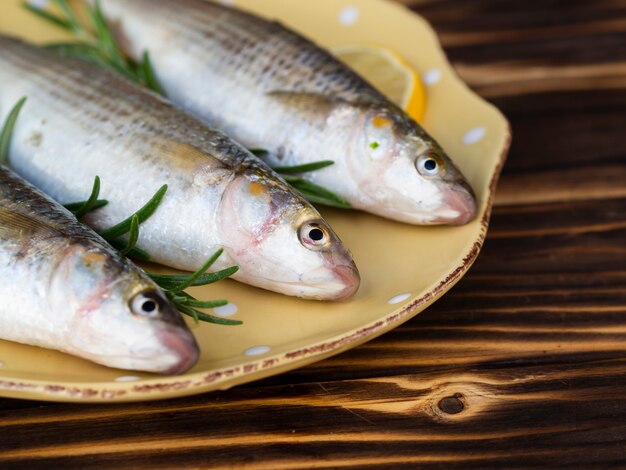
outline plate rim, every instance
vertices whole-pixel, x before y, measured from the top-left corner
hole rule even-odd
[[[133,382],[94,382],[54,381],[27,379],[0,374],[0,397],[58,402],[97,403],[115,403],[160,400],[198,394],[216,390],[224,390],[246,382],[245,378],[252,372],[257,380],[301,367],[338,354],[375,338],[409,320],[433,303],[459,281],[477,259],[485,240],[498,182],[511,145],[512,135],[510,122],[496,107],[471,90],[458,75],[450,63],[433,28],[425,18],[409,9],[387,0],[377,0],[389,7],[403,8],[406,14],[411,15],[426,28],[445,59],[455,83],[463,87],[465,92],[477,99],[485,106],[495,111],[505,127],[499,154],[487,188],[484,210],[480,220],[480,228],[477,237],[469,243],[461,262],[449,270],[446,275],[439,278],[439,282],[410,303],[366,324],[318,342],[294,348],[279,354],[261,357],[237,365],[190,373],[177,376],[168,376],[143,379]],[[134,371],[122,371],[130,375]]]

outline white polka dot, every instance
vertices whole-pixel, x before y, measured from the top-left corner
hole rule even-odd
[[[486,134],[486,129],[482,127],[477,127],[470,130],[465,134],[463,138],[463,142],[468,145],[476,143],[483,139]]]
[[[264,354],[270,351],[271,348],[267,346],[257,346],[248,349],[245,351],[245,355],[250,356],[256,356]]]
[[[442,77],[442,72],[438,69],[431,69],[422,74],[422,79],[425,85],[430,86],[434,85],[440,81]]]
[[[0,368],[4,367],[4,362],[2,361],[0,361]]]
[[[238,306],[232,303],[230,303],[223,306],[213,308],[213,310],[217,315],[224,316],[226,317],[231,316],[238,312]]]
[[[230,6],[228,7],[234,6],[235,2],[235,0],[220,0],[220,3],[225,6]]]
[[[50,2],[50,0],[28,0],[28,4],[33,7],[42,9],[47,7]]]
[[[354,24],[358,21],[359,15],[360,14],[358,8],[354,6],[346,6],[340,11],[339,16],[339,20],[341,24],[346,26],[350,26]]]
[[[409,293],[403,293],[405,294],[400,294],[393,297],[388,300],[388,304],[392,305],[400,303],[408,299],[413,294]]]
[[[120,376],[115,379],[116,382],[128,382],[140,380],[140,377],[134,376]]]

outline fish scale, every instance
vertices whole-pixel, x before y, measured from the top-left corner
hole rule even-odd
[[[359,276],[351,255],[318,212],[283,180],[246,149],[225,135],[192,117],[157,95],[121,77],[80,60],[61,56],[10,38],[0,37],[0,118],[24,95],[28,98],[16,125],[8,161],[17,172],[63,204],[87,198],[95,175],[102,179],[103,196],[111,203],[83,219],[97,230],[103,230],[127,218],[145,204],[163,184],[168,184],[168,191],[155,214],[141,225],[138,246],[149,253],[152,261],[194,272],[221,247],[225,250],[213,267],[219,269],[239,264],[235,279],[279,292],[314,299],[340,299],[353,294],[359,284]],[[322,244],[307,234],[319,226],[324,230]]]

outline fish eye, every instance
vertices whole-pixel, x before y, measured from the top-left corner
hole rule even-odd
[[[156,317],[160,312],[160,300],[155,294],[149,293],[141,293],[132,298],[130,305],[132,313],[140,316],[149,317]]]
[[[330,243],[330,239],[328,231],[321,223],[315,222],[307,222],[301,226],[298,233],[301,244],[306,247],[312,249],[321,249],[325,247]]]
[[[421,175],[429,177],[438,175],[442,174],[445,170],[445,163],[439,156],[432,154],[428,154],[420,156],[417,160],[415,164],[418,171]]]

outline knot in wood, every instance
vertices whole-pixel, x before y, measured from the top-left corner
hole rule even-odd
[[[463,401],[462,402],[463,395],[459,393],[455,393],[454,395],[445,397],[441,399],[438,403],[438,408],[443,412],[447,414],[457,414],[463,411],[465,407]]]

